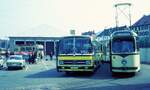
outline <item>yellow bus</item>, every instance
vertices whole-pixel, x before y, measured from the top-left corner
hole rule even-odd
[[[113,74],[115,74],[117,72],[134,73],[139,71],[140,69],[140,55],[139,50],[137,44],[137,34],[132,31],[126,30],[124,31],[117,31],[113,33],[112,33],[110,41],[110,65],[112,73]]]
[[[57,63],[56,64],[58,73],[59,72],[67,72],[65,73],[74,72],[79,72],[77,71],[81,72],[85,71],[94,72],[98,66],[99,66],[101,62],[100,53],[98,49],[100,49],[96,47],[97,45],[96,46],[96,41],[92,42],[91,38],[86,36],[65,36],[67,37],[63,37],[59,42],[59,50]]]

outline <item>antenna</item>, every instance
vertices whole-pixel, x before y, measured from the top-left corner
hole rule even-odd
[[[114,5],[116,9],[116,13],[115,17],[116,23],[116,29],[119,25],[119,23],[118,16],[121,14],[118,14],[119,12],[123,14],[125,18],[129,21],[129,28],[131,25],[131,10],[130,12],[131,3],[119,3]],[[126,9],[128,9],[128,12],[125,12]]]

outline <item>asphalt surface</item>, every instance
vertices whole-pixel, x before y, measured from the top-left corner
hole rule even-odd
[[[74,73],[67,75],[63,72],[57,72],[56,69],[55,61],[54,60],[52,61],[44,61],[37,64],[28,64],[26,68],[22,70],[16,70],[18,69],[10,70],[4,70],[6,69],[0,70],[0,90],[150,90],[150,65],[146,64],[142,64],[141,67],[141,71],[137,73],[135,74],[137,75],[130,75],[120,74],[114,77],[113,78],[109,69],[109,64],[103,64],[94,74],[90,74],[86,72],[82,73]]]

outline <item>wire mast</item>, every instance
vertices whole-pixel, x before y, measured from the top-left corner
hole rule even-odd
[[[129,24],[129,28],[131,25],[131,13],[130,6],[131,8],[131,3],[119,3],[114,5],[116,9],[115,19],[116,23],[116,29],[119,25],[119,16],[120,14],[118,13],[122,13],[124,17],[128,20]],[[128,12],[125,12],[126,9],[128,9]]]

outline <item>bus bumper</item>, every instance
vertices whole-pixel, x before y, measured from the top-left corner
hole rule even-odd
[[[94,67],[92,66],[58,66],[57,69],[58,72],[73,71],[89,71],[93,72],[94,71]]]

